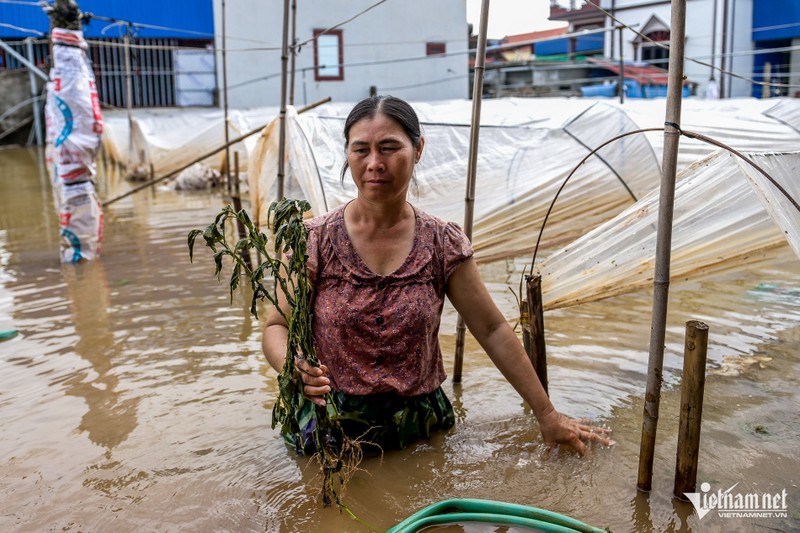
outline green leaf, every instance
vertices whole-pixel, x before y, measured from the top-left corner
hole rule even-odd
[[[188,243],[190,262],[193,262],[193,249],[195,240],[197,236],[203,234],[202,230],[195,229],[190,231],[188,235]]]
[[[221,250],[214,254],[215,268],[215,273],[218,278],[221,273],[222,267],[222,260],[227,251]]]
[[[234,267],[231,276],[230,281],[230,285],[231,301],[232,303],[233,295],[239,284],[241,273],[241,264],[237,262]]]

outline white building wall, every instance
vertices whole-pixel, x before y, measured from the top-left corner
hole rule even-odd
[[[752,26],[753,0],[729,0],[728,7],[728,37],[730,41],[727,48],[729,55],[725,70],[732,72],[749,79],[753,79],[753,57]],[[724,76],[726,86],[725,95],[734,97],[741,96],[752,96],[752,82],[729,76]]]
[[[799,86],[800,84],[800,48],[800,39],[793,39],[791,44],[794,49],[791,51],[790,58],[791,65],[790,70],[789,84]],[[789,95],[795,97],[800,97],[800,89],[795,87],[790,89]]]
[[[433,100],[469,97],[468,47],[468,29],[465,0],[405,0],[383,3],[341,26],[343,41],[344,80],[338,81],[315,81],[313,41],[303,45],[296,58],[295,105],[302,106],[329,97],[338,102],[354,102],[368,96],[371,86],[375,86],[379,94],[391,94],[409,100]],[[226,15],[228,107],[233,108],[280,105],[281,46],[284,2],[280,0],[226,0]],[[375,4],[374,0],[304,0],[297,2],[296,33],[299,42],[310,41],[315,29],[326,29],[343,22]],[[214,0],[217,47],[222,48],[222,31],[221,0]],[[445,42],[447,56],[426,56],[426,42]],[[220,92],[223,86],[222,55],[218,54],[217,61]]]
[[[697,95],[705,95],[705,88],[712,75],[712,68],[690,60],[690,58],[719,67],[723,67],[727,70],[748,78],[752,78],[753,48],[751,37],[752,17],[752,0],[688,0],[686,7],[686,29],[684,74],[689,80],[698,84]],[[654,14],[671,28],[671,3],[658,0],[644,2],[640,0],[614,0],[615,17],[625,24],[632,26],[640,33]],[[751,84],[747,81],[725,76],[725,96],[730,97],[745,97],[751,95]],[[624,56],[626,60],[641,60],[641,54],[634,56],[634,42],[637,36],[632,30],[623,30]],[[728,5],[727,33],[723,31],[723,18],[725,1]],[[618,34],[614,31],[615,58],[619,58]],[[727,56],[722,58],[723,38],[724,32],[727,39]],[[601,6],[610,12],[612,0],[602,0]],[[606,55],[610,55],[610,32],[606,38]],[[718,71],[713,71],[714,78],[720,83],[721,75]],[[614,21],[607,18],[607,26],[616,25]],[[716,1],[716,14],[714,7]]]

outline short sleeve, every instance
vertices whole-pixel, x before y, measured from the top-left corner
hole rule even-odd
[[[458,266],[473,256],[474,252],[472,245],[468,238],[457,224],[449,221],[445,226],[443,234],[444,254],[444,262],[445,280],[448,280],[450,276]]]

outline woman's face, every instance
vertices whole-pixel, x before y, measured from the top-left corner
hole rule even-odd
[[[363,119],[352,125],[349,132],[349,143],[347,149],[348,163],[355,183],[359,191],[359,196],[366,200],[382,203],[404,200],[412,177],[415,164],[421,156],[424,140],[420,140],[419,146],[415,148],[400,124],[393,119],[381,113],[377,113],[374,117]]]

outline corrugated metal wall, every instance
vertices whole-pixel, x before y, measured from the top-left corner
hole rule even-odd
[[[792,56],[793,40],[800,38],[800,2],[781,0],[753,0],[753,20],[752,37],[756,51],[766,50],[753,56],[753,79],[760,82],[769,81],[788,85],[797,74],[792,72],[793,66]],[[752,84],[751,96],[758,98],[769,96],[785,96],[799,94],[796,88],[774,86],[767,89],[762,85]]]
[[[800,3],[796,0],[789,1],[785,0],[753,0],[753,28],[752,39],[757,42],[762,41],[781,40],[785,39],[800,38]]]
[[[204,50],[213,45],[213,8],[211,0],[182,0],[133,2],[113,0],[84,0],[79,2],[82,12],[133,23],[130,52],[132,105],[136,107],[166,107],[178,105],[184,101],[177,86],[174,55],[177,50]],[[102,104],[113,107],[127,106],[125,60],[123,38],[127,30],[127,25],[92,18],[88,25],[84,26],[84,34],[89,44],[89,55],[93,67]],[[40,68],[47,69],[49,61],[49,50],[46,35],[49,30],[49,20],[40,7],[32,5],[0,3],[0,37],[22,55],[27,56],[26,44],[21,40],[26,37],[34,37],[33,60]],[[204,94],[190,99],[193,105],[214,105],[215,78],[212,78]],[[20,62],[0,48],[0,70],[21,68]],[[208,78],[208,72],[196,73]]]
[[[132,103],[133,107],[167,107],[175,105],[174,79],[172,48],[178,44],[175,39],[137,39],[135,47],[131,49],[131,75]],[[89,50],[100,98],[103,104],[118,107],[125,107],[126,79],[124,56],[124,48],[118,40],[96,40]]]

